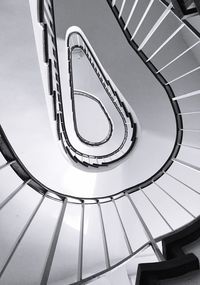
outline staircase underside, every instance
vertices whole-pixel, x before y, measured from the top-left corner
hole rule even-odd
[[[188,22],[179,19],[174,8],[163,0],[151,1],[112,1],[76,0],[70,1],[58,0],[30,1],[31,15],[27,1],[23,0],[20,5],[11,1],[2,4],[2,25],[8,37],[3,43],[2,62],[3,75],[2,89],[6,96],[1,96],[0,101],[2,108],[0,119],[2,126],[0,130],[0,183],[2,190],[0,194],[0,238],[0,277],[2,285],[25,284],[57,285],[70,284],[84,284],[132,260],[146,248],[150,248],[157,263],[139,264],[136,285],[156,284],[167,277],[175,277],[199,268],[198,258],[194,254],[186,253],[181,247],[198,239],[199,235],[200,196],[199,187],[200,155],[199,148],[200,91],[198,52],[199,34]],[[94,71],[101,81],[100,70],[96,67],[97,57],[104,69],[106,80],[101,82],[108,95],[112,91],[126,122],[124,129],[129,129],[134,146],[127,151],[126,157],[120,154],[111,166],[107,161],[92,161],[93,157],[84,157],[81,162],[74,150],[69,150],[63,156],[58,147],[67,148],[61,138],[65,135],[61,112],[66,117],[65,125],[75,112],[71,109],[71,102],[77,94],[89,94],[88,72],[82,73],[87,66],[83,64],[74,83],[71,76],[73,59],[69,65],[74,46],[82,49]],[[66,45],[66,30],[75,25],[81,28],[91,46],[85,49],[78,42],[83,39],[77,38],[77,43]],[[144,21],[145,25],[138,26],[149,4],[152,4]],[[82,141],[86,151],[95,146],[87,145],[88,141]],[[71,87],[79,81],[82,91]],[[93,84],[92,96],[100,96]],[[118,124],[112,119],[109,125],[116,129]],[[107,164],[105,168],[100,167],[102,163]],[[13,53],[13,41],[15,45],[15,53]],[[55,136],[55,141],[51,132],[51,127]],[[109,134],[105,140],[109,141]],[[31,16],[34,29],[33,33]]]

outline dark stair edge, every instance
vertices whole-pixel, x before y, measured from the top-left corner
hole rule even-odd
[[[180,0],[172,0],[172,5],[173,3],[174,10],[178,17],[182,19],[182,18],[190,16],[197,16],[195,15],[200,14],[200,5],[199,0],[186,1]],[[191,8],[188,7],[192,4],[194,4],[195,7]]]
[[[181,255],[184,256],[185,254],[182,248],[187,245],[195,241],[199,238],[200,238],[200,219],[199,217],[193,221],[190,225],[179,231],[175,233],[170,235],[167,237],[163,239],[162,244],[164,257],[168,260]]]
[[[170,260],[160,262],[150,263],[139,264],[138,267],[136,281],[135,285],[156,285],[160,284],[160,281],[163,280],[178,277],[190,272],[194,271],[199,269],[199,261],[197,257],[193,254],[186,254],[188,255],[178,257]]]
[[[167,261],[139,264],[137,272],[136,285],[155,285],[160,284],[160,281],[166,279],[174,278],[199,269],[199,260],[193,253],[185,254],[183,250],[183,246],[185,246],[197,240],[200,236],[200,218],[198,218],[188,226],[183,229],[172,234],[162,240],[163,254]]]

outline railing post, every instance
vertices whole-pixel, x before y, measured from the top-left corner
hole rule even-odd
[[[11,251],[2,268],[0,272],[0,278],[1,278],[3,274],[11,260],[14,254],[20,243],[27,231],[34,218],[38,211],[45,198],[48,193],[47,191],[46,194],[43,196],[42,197],[39,202],[32,214],[25,225],[22,231],[19,235]]]
[[[85,206],[84,202],[83,200],[81,206],[82,208],[80,224],[80,231],[79,244],[78,261],[78,273],[77,271],[78,276],[77,277],[78,281],[81,281],[82,279],[83,262],[83,247],[84,231],[84,222]]]
[[[149,40],[160,25],[170,12],[172,7],[173,7],[172,3],[170,3],[166,8],[152,28],[151,28],[149,32],[140,45],[138,49],[139,52],[146,44]]]
[[[126,191],[125,195],[129,200],[139,220],[149,241],[157,258],[159,261],[163,261],[165,260],[163,255],[160,250],[157,244],[150,231],[142,217],[140,213],[135,205],[135,204],[129,194]]]
[[[131,38],[131,40],[133,40],[141,26],[149,11],[152,5],[155,0],[151,0],[148,5],[145,11],[138,24]]]
[[[119,19],[121,16],[126,2],[126,0],[123,0],[120,10],[118,17]]]
[[[173,179],[181,184],[186,187],[190,190],[196,194],[200,195],[200,192],[199,192],[187,184],[182,181],[171,174],[167,172],[164,173],[169,176]]]
[[[185,27],[185,24],[184,23],[180,25],[167,39],[158,47],[148,59],[147,62],[151,60],[152,60],[152,59],[165,45],[172,39],[173,39],[174,36],[184,27]]]
[[[174,230],[162,214],[152,201],[145,192],[141,189],[140,191],[141,191],[153,207],[160,216],[164,221],[170,229],[172,232]]]
[[[116,0],[112,0],[112,6],[115,6],[116,2]]]
[[[12,161],[8,162],[7,162],[4,164],[0,166],[0,170],[6,168],[8,166],[13,165],[11,164],[15,162],[15,160]]]
[[[59,217],[57,223],[56,227],[51,244],[49,251],[44,269],[41,280],[40,284],[43,285],[47,284],[49,277],[50,272],[52,265],[58,240],[64,217],[67,204],[67,197],[63,202],[63,203]]]
[[[123,224],[123,222],[120,215],[118,208],[115,201],[113,197],[112,196],[112,201],[116,210],[118,216],[122,229],[124,236],[125,241],[128,249],[129,254],[132,255],[133,253],[128,237],[127,233],[126,232],[125,228]]]
[[[129,15],[124,27],[124,29],[125,31],[128,26],[134,12],[139,0],[135,0],[133,4],[132,8]]]
[[[24,182],[11,193],[5,200],[0,203],[0,210],[13,198],[16,194],[28,184],[31,180],[30,178],[28,181]]]
[[[104,248],[105,260],[106,268],[109,269],[110,267],[110,261],[108,249],[106,234],[105,229],[103,218],[101,206],[98,200],[97,204],[99,209],[100,220],[102,233],[103,244]]]
[[[159,73],[165,69],[167,67],[173,63],[189,51],[198,44],[200,43],[199,39],[198,41],[188,48],[182,52],[177,56],[161,68],[156,72]]]
[[[186,212],[191,216],[193,217],[191,218],[197,218],[187,209],[178,201],[171,195],[163,188],[157,183],[153,181],[152,181],[159,189],[169,197],[178,205]]]

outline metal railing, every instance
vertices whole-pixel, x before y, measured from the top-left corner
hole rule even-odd
[[[42,205],[45,199],[53,199],[57,203],[61,203],[60,212],[58,216],[57,221],[46,258],[40,284],[43,285],[48,284],[48,281],[58,241],[60,236],[66,209],[68,204],[78,204],[81,208],[80,217],[79,242],[78,247],[79,249],[77,258],[78,262],[77,269],[77,281],[69,284],[83,284],[113,269],[126,261],[130,258],[139,253],[147,247],[151,246],[159,262],[160,261],[164,260],[163,254],[157,244],[160,241],[170,233],[179,231],[181,229],[185,228],[185,224],[179,229],[174,229],[170,222],[166,219],[157,206],[146,189],[140,189],[142,192],[146,200],[156,211],[156,212],[161,218],[163,222],[169,229],[169,233],[162,236],[156,236],[150,229],[143,216],[143,212],[139,209],[134,200],[134,193],[131,191],[123,191],[119,196],[119,194],[98,198],[78,198],[73,196],[62,194],[49,188],[44,185],[34,177],[31,174],[26,168],[15,153],[6,136],[1,127],[0,129],[0,150],[7,162],[1,166],[1,172],[5,168],[10,166],[13,170],[23,181],[22,185],[17,186],[15,190],[6,198],[0,203],[0,210],[6,207],[7,204],[16,197],[16,196],[26,185],[30,187],[28,191],[31,191],[31,188],[41,194],[41,198],[32,213],[27,222],[24,226],[11,250],[0,271],[0,276],[2,277],[11,261],[18,247],[23,241],[23,239],[29,229],[30,226]],[[99,213],[99,222],[101,226],[102,238],[105,260],[105,269],[88,277],[84,278],[83,275],[83,264],[84,231],[85,222],[84,215],[86,208],[92,205],[97,206]],[[105,214],[103,215],[104,208],[102,208],[104,204],[113,205],[124,238],[124,242],[127,248],[128,255],[126,257],[115,263],[111,262],[110,249],[107,240],[107,232],[105,226]],[[134,251],[132,247],[130,237],[124,224],[122,217],[123,214],[117,204],[117,201],[122,198],[126,198],[129,202],[132,208],[134,214],[137,218],[142,228],[147,241]],[[184,211],[190,215],[193,221],[196,217],[189,210],[173,197],[156,182],[152,181],[158,189],[168,195],[172,201],[176,203],[177,207],[181,207]],[[164,175],[170,176],[180,183],[184,183],[165,171]],[[188,189],[193,191],[190,186],[184,184]],[[195,195],[200,195],[199,191],[195,191]],[[130,215],[130,221],[133,219]],[[136,232],[137,234],[137,228],[135,228]],[[111,227],[112,232],[112,224]]]
[[[107,142],[110,138],[112,134],[113,130],[113,125],[108,113],[107,112],[104,106],[98,98],[92,95],[87,92],[87,93],[82,91],[76,90],[74,90],[73,93],[73,97],[76,96],[81,96],[86,97],[98,103],[99,105],[106,117],[109,125],[109,128],[107,136],[102,140],[98,142],[92,142],[88,140],[87,140],[83,137],[81,135],[78,130],[77,124],[76,113],[74,109],[73,113],[75,118],[74,117],[75,126],[75,130],[77,135],[81,141],[88,145],[94,146],[98,146],[103,144]]]
[[[77,164],[77,162],[85,166],[94,166],[92,167],[107,166],[118,161],[128,155],[133,148],[136,141],[137,127],[130,112],[127,109],[125,104],[114,89],[111,82],[107,79],[105,74],[97,59],[90,49],[86,41],[80,33],[76,31],[69,36],[67,41],[68,59],[68,64],[69,80],[72,104],[72,115],[74,122],[74,126],[75,132],[80,141],[94,147],[106,142],[112,137],[113,125],[110,133],[104,141],[99,144],[94,144],[82,138],[78,131],[76,117],[74,98],[73,78],[72,69],[72,56],[71,54],[75,48],[80,48],[87,57],[104,89],[117,110],[122,120],[124,129],[124,137],[121,143],[117,149],[111,152],[100,155],[94,155],[84,152],[75,148],[70,140],[65,123],[61,85],[59,65],[57,43],[54,14],[53,1],[41,0],[38,3],[38,20],[43,28],[43,51],[44,55],[43,60],[46,65],[47,63],[48,71],[48,76],[49,94],[52,98],[52,103],[54,111],[54,119],[56,122],[57,135],[62,147],[68,156],[69,155]],[[72,42],[69,43],[70,36],[72,36],[75,35]],[[87,151],[91,151],[89,147]]]
[[[37,214],[45,199],[52,199],[57,203],[62,204],[53,235],[46,258],[40,282],[41,285],[47,284],[48,282],[56,250],[68,204],[75,204],[81,207],[80,216],[79,241],[77,245],[79,250],[77,255],[78,265],[76,269],[76,281],[72,284],[82,284],[99,276],[109,271],[125,262],[148,246],[151,246],[158,260],[164,260],[163,255],[157,244],[160,241],[170,233],[177,231],[177,230],[163,213],[159,205],[154,202],[148,187],[153,185],[158,193],[162,193],[163,197],[168,198],[173,205],[187,215],[190,220],[196,219],[200,215],[194,213],[185,205],[166,189],[161,184],[159,180],[162,177],[169,177],[175,182],[185,187],[188,193],[192,193],[198,198],[200,193],[197,189],[186,183],[168,171],[170,166],[178,164],[182,168],[187,168],[193,172],[200,173],[200,167],[183,160],[178,157],[179,152],[182,147],[193,148],[194,146],[185,145],[182,143],[183,133],[188,131],[193,132],[200,131],[197,129],[185,129],[182,118],[184,115],[178,104],[179,100],[189,99],[200,94],[200,90],[194,90],[181,95],[175,96],[171,85],[186,77],[195,73],[199,68],[199,66],[169,81],[167,81],[163,75],[163,70],[171,65],[185,54],[200,42],[198,33],[195,33],[197,40],[195,44],[183,51],[177,56],[162,67],[157,68],[151,61],[185,26],[192,34],[194,31],[187,22],[180,21],[180,26],[148,57],[142,50],[167,16],[172,13],[176,18],[172,5],[159,0],[165,7],[165,9],[141,43],[135,43],[136,36],[143,24],[146,17],[152,6],[154,0],[150,0],[144,12],[135,29],[131,34],[129,31],[129,26],[136,10],[138,1],[133,2],[132,8],[128,16],[127,20],[123,20],[123,10],[126,6],[126,0],[121,1],[121,5],[118,10],[119,2],[107,0],[128,42],[165,90],[173,109],[176,122],[176,138],[174,147],[169,157],[163,166],[151,177],[139,184],[112,195],[91,198],[77,197],[66,195],[45,186],[30,173],[23,164],[14,151],[1,127],[0,130],[0,149],[7,162],[0,166],[1,171],[10,166],[14,171],[23,181],[19,186],[0,203],[1,210],[7,206],[9,202],[15,198],[26,185],[41,194],[41,198],[21,231],[9,253],[0,271],[0,277],[4,275],[18,247],[22,242],[32,222]],[[93,205],[98,209],[99,215],[99,221],[101,228],[101,237],[103,245],[104,261],[105,259],[104,269],[88,277],[84,277],[84,243],[85,211],[89,205]],[[103,206],[105,204],[114,207],[116,215],[127,250],[128,254],[123,258],[113,264],[109,246],[105,223],[105,218]],[[132,214],[136,216],[139,223],[142,228],[147,241],[135,250],[132,247],[130,237],[122,218],[123,214],[117,204],[117,201],[123,198],[132,206]],[[147,204],[152,207],[157,215],[161,220],[168,230],[167,234],[160,236],[156,236],[150,228],[149,224],[145,219],[143,211],[138,206],[136,202],[136,191],[140,191]],[[52,83],[52,61],[48,55],[47,42],[44,46],[44,61],[48,63],[49,75],[49,90],[57,104],[60,106],[60,90],[58,62],[57,61],[56,39],[53,36],[52,41],[55,46],[53,53],[55,57],[54,65],[57,71],[56,81]],[[50,21],[48,28],[44,20],[44,14],[42,11],[44,7],[44,2],[51,10],[53,9],[52,0],[38,2],[40,6],[38,18],[44,29],[44,41],[47,41],[47,29],[56,29]],[[57,81],[58,87],[54,91],[54,85]],[[189,224],[183,222],[183,228]],[[190,111],[190,115],[196,111]],[[55,118],[58,114],[55,111]],[[132,216],[130,216],[130,221],[132,220]],[[135,231],[137,235],[137,227]]]
[[[121,158],[127,155],[133,147],[135,142],[136,136],[136,125],[133,120],[131,113],[127,109],[126,105],[122,102],[118,94],[114,89],[110,81],[106,77],[98,60],[92,52],[83,36],[79,31],[74,28],[73,31],[68,34],[66,41],[68,53],[69,79],[70,83],[72,104],[73,116],[75,128],[76,133],[80,140],[82,140],[79,135],[77,126],[76,117],[75,105],[74,100],[74,96],[75,92],[73,84],[73,72],[72,55],[74,50],[79,49],[86,55],[91,65],[103,87],[119,114],[123,123],[124,131],[124,137],[122,142],[116,150],[110,153],[96,156],[92,155],[88,156],[92,159],[97,159],[100,164],[111,163],[116,162],[115,156],[119,153],[117,161]],[[112,128],[112,133],[114,128],[112,121],[110,120]],[[84,154],[81,155],[84,156]]]

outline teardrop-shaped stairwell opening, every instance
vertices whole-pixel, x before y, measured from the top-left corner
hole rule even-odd
[[[44,11],[45,20],[48,28],[48,48],[49,64],[44,64],[47,71],[44,79],[49,79],[48,75],[50,74],[52,62],[52,72],[53,96],[49,96],[50,86],[46,85],[45,94],[48,100],[50,109],[52,109],[52,100],[55,112],[54,116],[53,127],[57,132],[59,140],[55,140],[73,159],[77,164],[73,164],[72,168],[76,165],[81,171],[86,170],[88,175],[87,179],[90,181],[90,172],[97,173],[95,190],[101,196],[104,189],[106,194],[115,191],[119,191],[124,187],[128,188],[144,181],[148,181],[165,163],[177,149],[176,140],[176,133],[177,129],[176,118],[174,107],[176,104],[169,100],[173,94],[169,94],[165,91],[170,87],[163,88],[163,82],[159,82],[160,75],[156,77],[147,67],[144,63],[145,58],[140,56],[131,49],[127,43],[123,33],[119,32],[119,27],[115,20],[107,8],[107,2],[89,0],[87,3],[77,0],[69,3],[60,1],[54,2],[55,20],[52,11],[46,7]],[[71,109],[72,102],[71,97],[71,90],[75,81],[70,80],[68,70],[70,66],[69,63],[72,60],[68,57],[70,47],[76,46],[80,49],[83,44],[83,38],[89,47],[92,53],[87,52],[91,59],[96,58],[96,53],[104,68],[104,72],[107,79],[112,78],[113,89],[119,91],[113,83],[114,82],[119,86],[126,100],[126,106],[131,106],[136,113],[139,120],[135,120],[136,117],[132,111],[134,118],[134,122],[137,122],[137,143],[131,153],[127,155],[127,159],[120,160],[121,164],[115,163],[112,168],[100,168],[101,172],[95,169],[79,167],[79,165],[93,166],[108,165],[113,162],[110,157],[106,157],[107,161],[101,155],[100,150],[109,144],[110,140],[106,143],[97,148],[88,146],[77,139],[74,129],[74,122]],[[69,49],[65,40],[67,28],[72,35]],[[90,17],[95,10],[101,11],[95,17],[95,21],[91,23]],[[124,150],[116,154],[116,161],[123,154]],[[81,30],[73,26],[75,23],[84,30],[85,36]],[[40,65],[44,65],[42,52],[39,56],[42,61]],[[96,78],[96,72],[92,66],[92,71]],[[86,153],[84,148],[90,149],[90,153]],[[64,125],[69,127],[65,133]],[[52,27],[52,22],[56,27],[56,31]],[[77,38],[77,34],[80,34],[82,38]],[[66,163],[71,165],[69,158]],[[46,16],[51,15],[50,21]],[[103,16],[106,21],[101,21]],[[116,144],[111,146],[116,149]],[[64,153],[65,158],[69,156]],[[107,169],[112,171],[105,172]],[[167,163],[166,168],[170,165]],[[68,27],[72,27],[70,31]],[[152,64],[148,63],[148,67]]]
[[[104,69],[87,39],[81,29],[77,27],[71,27],[67,30],[66,37],[66,44],[68,63],[68,70],[70,86],[72,120],[65,118],[61,110],[61,115],[63,115],[63,125],[65,125],[69,140],[73,147],[71,154],[76,154],[76,158],[87,165],[93,165],[97,166],[106,165],[118,161],[129,153],[135,143],[136,133],[136,124],[135,124],[131,113],[121,95],[119,96],[114,84]],[[92,97],[97,102],[106,117],[109,128],[102,139],[95,141],[91,141],[80,134],[77,123],[78,113],[76,109],[75,98],[76,90],[78,90],[91,99]],[[94,110],[90,110],[85,104],[85,110],[82,112],[87,112],[87,116],[90,115],[92,121],[96,118],[96,124],[98,124],[98,129],[104,132],[104,121],[99,120],[99,125],[98,122],[98,113]],[[90,132],[86,121],[82,119],[82,125],[85,124],[85,132]],[[92,118],[92,113],[96,112],[95,117]],[[92,136],[96,135],[94,129]],[[80,142],[85,144],[83,147]],[[89,148],[93,145],[93,149]],[[71,124],[69,127],[69,120]]]
[[[112,134],[112,124],[108,114],[106,110],[102,104],[100,100],[99,100],[94,96],[90,94],[80,91],[75,90],[74,95],[74,100],[76,121],[77,133],[81,141],[87,144],[92,145],[100,145],[106,143],[110,138]],[[93,119],[95,116],[95,120]]]

